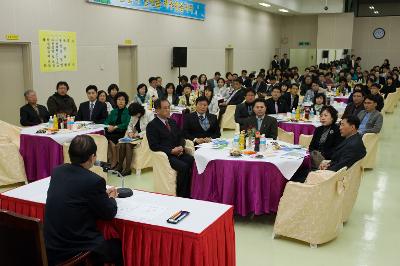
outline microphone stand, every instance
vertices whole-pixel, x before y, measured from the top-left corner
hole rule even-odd
[[[128,188],[125,188],[125,177],[118,171],[110,169],[108,169],[107,172],[109,174],[114,174],[121,178],[121,187],[117,189],[118,194],[118,198],[124,198],[129,197],[133,195],[133,193],[132,189]]]

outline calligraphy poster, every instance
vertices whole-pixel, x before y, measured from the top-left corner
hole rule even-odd
[[[44,30],[40,30],[39,33],[40,61],[40,68],[42,72],[74,71],[78,70],[77,69],[77,57],[76,36],[76,32],[52,31]]]

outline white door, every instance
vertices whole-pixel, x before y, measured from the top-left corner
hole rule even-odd
[[[225,51],[225,72],[233,72],[233,48],[226,48]]]
[[[0,89],[1,93],[0,102],[0,120],[2,120],[15,125],[20,125],[19,120],[19,108],[25,104],[24,94],[25,90],[29,89],[27,79],[27,72],[30,71],[30,66],[24,66],[24,57],[26,54],[25,50],[27,45],[19,44],[0,44]]]
[[[131,99],[137,92],[136,87],[137,89],[137,57],[136,46],[119,46],[118,49],[119,74],[119,87],[121,91],[126,91]]]

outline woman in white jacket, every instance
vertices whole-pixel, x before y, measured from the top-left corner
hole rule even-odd
[[[209,113],[213,114],[218,116],[219,111],[218,100],[216,96],[214,96],[214,92],[212,88],[206,87],[204,92],[209,104],[208,107]]]

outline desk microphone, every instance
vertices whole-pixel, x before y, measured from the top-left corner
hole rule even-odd
[[[102,167],[103,171],[109,173],[114,174],[121,178],[121,187],[117,189],[118,194],[118,198],[125,198],[129,197],[133,195],[133,193],[132,189],[128,188],[125,188],[124,185],[125,178],[120,172],[111,169],[111,165],[105,162],[100,161],[96,160],[94,164],[95,166],[99,166]]]

